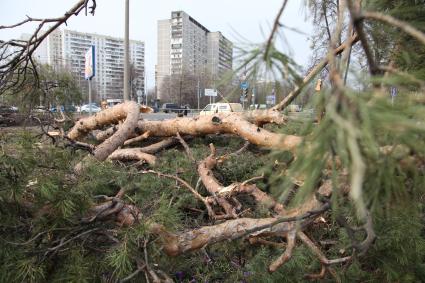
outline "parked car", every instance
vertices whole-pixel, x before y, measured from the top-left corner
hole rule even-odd
[[[80,111],[81,112],[86,113],[90,112],[90,104],[86,104],[86,105],[81,106]],[[94,113],[100,112],[102,109],[96,105],[92,103],[91,106],[91,111]]]
[[[112,107],[123,102],[123,99],[106,99],[106,103],[108,108]]]
[[[200,115],[212,115],[216,113],[225,112],[242,112],[243,108],[241,104],[239,103],[214,103],[212,104],[208,104],[200,113]]]
[[[0,105],[0,113],[16,113],[18,112],[18,108],[14,106]]]
[[[164,103],[161,108],[161,111],[165,113],[178,113],[180,112],[180,108],[177,104],[173,103]]]
[[[61,106],[61,111],[64,112],[76,112],[76,107],[72,105],[64,105],[66,106],[61,105],[60,108]],[[56,107],[53,107],[49,110],[52,112],[57,112],[57,111]]]
[[[288,112],[301,112],[302,110],[301,106],[299,105],[294,104],[290,104],[289,106],[288,104],[287,110],[288,108]]]
[[[43,113],[48,112],[48,109],[44,106],[36,106],[30,111],[33,113]]]

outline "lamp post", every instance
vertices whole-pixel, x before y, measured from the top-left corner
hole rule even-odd
[[[199,111],[200,107],[200,80],[198,75],[197,88],[197,108]]]
[[[125,0],[125,25],[124,46],[124,98],[123,96],[125,102],[126,101],[130,99],[129,94],[129,0]]]

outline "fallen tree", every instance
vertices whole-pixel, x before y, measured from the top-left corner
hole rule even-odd
[[[8,188],[0,190],[1,243],[0,261],[7,263],[0,268],[0,281],[11,282],[11,276],[25,274],[14,281],[71,281],[60,275],[94,273],[75,281],[103,280],[124,282],[143,279],[137,274],[144,272],[146,281],[172,282],[171,273],[177,281],[254,281],[275,280],[299,281],[306,270],[321,270],[316,274],[307,275],[308,279],[320,279],[330,274],[335,281],[353,280],[353,274],[360,274],[357,281],[420,281],[423,262],[423,207],[424,145],[422,101],[398,84],[399,93],[407,96],[400,105],[391,105],[383,98],[387,78],[379,76],[381,71],[400,73],[394,66],[378,66],[370,47],[363,21],[374,19],[393,24],[421,42],[424,38],[422,32],[396,19],[376,13],[363,12],[353,1],[337,1],[334,12],[326,12],[328,5],[322,5],[329,41],[327,54],[307,75],[301,83],[289,57],[274,48],[274,35],[281,25],[279,20],[287,1],[284,1],[263,52],[256,50],[245,65],[254,73],[261,69],[253,60],[259,53],[267,68],[296,83],[297,87],[271,110],[236,113],[217,113],[213,115],[157,121],[144,120],[139,105],[127,102],[78,121],[66,136],[63,131],[64,117],[55,119],[55,131],[41,130],[55,146],[71,147],[73,151],[54,152],[57,148],[21,141],[16,143],[35,160],[20,157],[1,142],[0,165],[0,181]],[[328,88],[317,95],[324,114],[319,124],[308,124],[306,131],[287,127],[288,118],[281,113],[326,66],[329,76]],[[341,77],[341,69],[348,69],[352,46],[360,39],[374,83],[370,92],[353,93]],[[80,162],[75,174],[52,160],[61,159],[67,164]],[[82,149],[89,152],[82,161],[73,159],[75,151]],[[262,128],[268,123],[282,125],[283,132]],[[185,158],[180,150],[164,150],[180,144],[186,152]],[[219,275],[212,278],[203,277],[214,268]],[[338,14],[336,22],[329,25],[327,16]],[[90,1],[80,1],[77,13]],[[179,263],[163,256],[163,252],[171,257],[179,257]],[[352,20],[344,20],[347,6]],[[349,36],[341,45],[342,33]],[[35,39],[29,46],[36,46],[40,41]],[[415,87],[423,85],[417,78]],[[273,249],[255,247],[268,245]],[[361,257],[368,251],[370,258]],[[42,162],[46,155],[51,160]],[[377,240],[374,249],[368,249]],[[394,258],[396,264],[387,264]]]
[[[99,160],[104,160],[114,151],[126,141],[134,132],[139,118],[140,108],[136,102],[124,102],[113,107],[97,113],[93,116],[81,119],[74,126],[67,135],[68,138],[72,140],[79,140],[93,130],[98,129],[106,125],[116,124],[123,120],[124,121],[116,132],[112,136],[105,140],[102,144],[98,145],[94,151],[94,157]]]
[[[237,218],[232,220],[227,220],[222,223],[210,226],[206,226],[180,233],[172,233],[160,224],[150,222],[145,224],[150,232],[160,237],[163,248],[167,255],[174,256],[201,249],[220,242],[235,240],[241,238],[247,238],[251,244],[261,243],[274,244],[268,241],[263,238],[286,238],[287,244],[285,252],[271,264],[268,271],[273,272],[290,259],[295,245],[295,238],[300,239],[319,259],[323,270],[318,274],[308,275],[312,278],[323,278],[327,272],[333,273],[331,265],[344,263],[351,261],[352,256],[347,256],[340,258],[329,260],[303,231],[309,227],[318,218],[330,209],[329,200],[332,193],[332,180],[326,180],[318,189],[316,194],[297,207],[288,210],[254,185],[248,185],[248,181],[241,183],[234,183],[228,186],[221,185],[214,176],[212,169],[217,165],[217,161],[222,159],[216,156],[215,147],[210,144],[211,154],[198,163],[198,171],[200,179],[211,195],[212,202],[208,202],[184,181],[177,177],[150,171],[143,171],[144,174],[156,174],[163,177],[174,178],[185,185],[196,197],[205,203],[209,211],[213,210],[209,205],[219,204],[224,210],[226,217],[214,218],[216,219]],[[120,191],[117,195],[92,209],[92,215],[87,221],[111,219],[119,225],[131,226],[139,223],[143,218],[140,210],[133,205],[127,205],[121,200],[122,192]],[[239,194],[247,194],[252,195],[257,203],[274,211],[276,217],[262,218],[238,218],[235,207],[227,201],[233,198]],[[363,243],[357,244],[357,248],[362,247],[362,252],[369,247],[375,237],[373,231],[369,227],[366,238]],[[344,188],[346,194],[348,189]],[[210,216],[216,214],[212,212]]]

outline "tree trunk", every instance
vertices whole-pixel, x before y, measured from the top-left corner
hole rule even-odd
[[[161,121],[138,121],[138,129],[142,132],[149,132],[149,136],[166,137],[175,136],[178,132],[182,135],[201,136],[209,134],[235,134],[245,139],[251,143],[259,146],[274,149],[280,149],[294,152],[296,148],[302,141],[302,137],[291,135],[279,134],[268,131],[253,124],[244,119],[239,113],[218,113],[212,116],[202,116],[190,118],[187,117]]]
[[[81,138],[91,131],[102,127],[106,125],[115,124],[124,119],[125,120],[114,134],[94,149],[94,157],[99,160],[104,160],[116,149],[120,146],[131,136],[132,136],[137,126],[137,122],[139,118],[140,108],[136,102],[129,101],[117,105],[111,108],[102,111],[92,116],[81,119],[77,122],[68,134],[68,139],[77,140]]]

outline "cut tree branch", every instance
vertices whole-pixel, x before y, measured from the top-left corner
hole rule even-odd
[[[312,81],[316,75],[320,73],[322,69],[326,67],[329,62],[329,56],[327,56],[321,60],[308,74],[303,80],[301,84],[297,86],[280,102],[271,109],[282,110],[285,108],[299,95],[306,85]],[[355,34],[345,41],[337,48],[333,52],[334,56],[338,55],[346,49],[355,44],[360,38]]]

